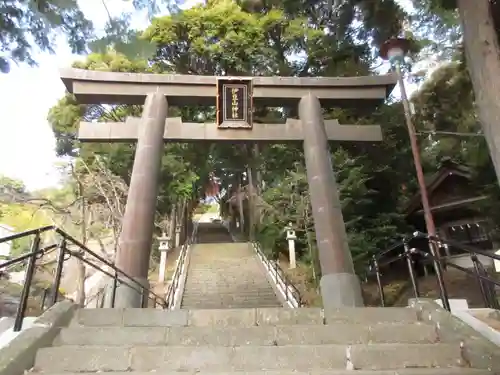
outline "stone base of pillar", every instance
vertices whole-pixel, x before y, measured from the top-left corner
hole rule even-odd
[[[320,283],[320,287],[324,310],[346,307],[363,307],[364,304],[359,280],[357,276],[349,273],[339,273],[337,274],[328,274],[321,277]]]
[[[142,308],[142,296],[140,292],[140,287],[134,283],[130,282],[127,282],[135,288],[132,288],[124,284],[119,285],[116,290],[115,297],[115,301],[114,308]],[[109,308],[111,307],[112,288],[113,284],[112,279],[107,286],[105,296],[104,307]],[[135,278],[136,281],[147,288],[149,288],[149,282],[147,279],[139,278]]]

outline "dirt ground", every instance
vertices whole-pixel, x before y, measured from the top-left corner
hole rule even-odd
[[[488,325],[495,330],[499,332],[500,332],[500,312],[496,311],[495,312],[491,312],[486,314],[485,313],[479,312],[473,313],[474,317],[475,317]]]
[[[18,284],[12,283],[6,280],[0,280],[0,317],[12,317],[16,314],[22,289],[22,286]],[[36,288],[30,292],[31,294],[28,300],[28,306],[26,316],[39,316],[42,311],[41,306],[42,300],[41,291]]]
[[[449,298],[466,299],[472,308],[484,307],[484,303],[480,291],[477,280],[473,277],[456,270],[451,269],[444,273],[445,284]],[[278,261],[281,267],[300,292],[303,300],[306,306],[322,306],[321,298],[319,291],[314,282],[311,267],[305,265],[299,262],[296,269],[290,270],[288,260],[284,257]],[[414,298],[414,293],[408,278],[403,278],[399,280],[392,280],[384,283],[384,290],[386,306],[407,306],[409,298]],[[435,275],[431,275],[427,277],[422,277],[418,279],[418,286],[421,298],[426,298],[439,299],[439,291]],[[377,285],[375,280],[370,280],[366,283],[362,283],[362,288],[366,306],[380,306],[380,297]],[[500,325],[500,320],[491,322],[496,328]]]
[[[289,261],[284,257],[278,260],[281,268],[299,291],[302,301],[306,306],[313,307],[322,307],[322,300],[318,289],[314,285],[312,270],[311,268],[299,262],[296,269],[289,269]]]

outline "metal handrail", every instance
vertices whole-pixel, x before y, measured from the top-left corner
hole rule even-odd
[[[259,244],[256,242],[252,242],[253,247],[257,254],[264,264],[268,270],[275,279],[277,286],[280,286],[283,290],[286,302],[293,308],[298,308],[303,306],[304,304],[301,294],[298,288],[294,285],[286,274],[279,265],[277,261],[271,262],[262,251]]]
[[[105,287],[101,288],[95,293],[91,296],[86,299],[85,303],[85,307],[88,307],[91,303],[95,302],[97,307],[98,303],[99,305],[99,300],[105,296]]]
[[[18,265],[19,263],[23,263],[23,261],[28,259],[33,256],[38,254],[39,257],[47,254],[53,250],[57,249],[58,245],[56,244],[52,244],[38,250],[37,252],[33,253],[32,252],[23,254],[11,260],[7,261],[4,262],[0,264],[0,268],[6,269],[7,267]]]
[[[454,264],[449,261],[448,257],[440,257],[438,253],[435,255],[429,252],[425,252],[419,249],[413,249],[418,253],[427,258],[431,259],[434,264],[443,264],[461,271],[476,278],[485,306],[494,309],[500,309],[500,304],[495,292],[495,285],[500,287],[500,282],[490,277],[484,266],[478,258],[478,254],[491,259],[500,261],[500,256],[481,249],[477,249],[472,246],[460,243],[455,241],[442,239],[436,236],[431,236],[422,232],[413,232],[413,238],[425,238],[431,243],[438,244],[438,248],[443,245],[452,246],[468,253],[473,263],[474,271],[471,271],[463,267]],[[450,311],[451,309],[447,292],[443,281],[437,273],[438,283],[440,289],[443,306]]]
[[[380,269],[400,259],[405,259],[406,261],[410,279],[415,297],[419,299],[420,295],[418,287],[418,283],[414,267],[414,255],[420,255],[422,260],[432,262],[436,271],[436,276],[441,300],[444,308],[451,311],[448,295],[442,272],[444,266],[453,268],[472,276],[475,277],[478,283],[485,306],[496,309],[500,309],[500,304],[496,296],[495,289],[495,285],[500,286],[500,281],[494,279],[489,276],[487,271],[478,258],[478,254],[494,260],[500,260],[500,256],[472,246],[459,243],[455,241],[445,240],[436,236],[431,236],[422,232],[414,232],[412,235],[406,238],[400,243],[386,250],[374,255],[368,265],[367,276],[375,274],[380,296],[381,305],[385,307],[385,302],[384,287],[382,282]],[[438,251],[435,255],[431,250],[431,246],[438,250],[445,245],[452,246],[469,254],[473,263],[474,271],[452,263],[449,257],[440,256]],[[429,249],[426,251],[416,248],[410,248],[410,243],[416,239],[426,239],[429,243]],[[381,258],[401,246],[405,247],[403,253],[381,263]]]
[[[176,299],[176,294],[179,287],[180,283],[187,257],[189,248],[192,244],[196,235],[198,227],[198,222],[196,222],[193,228],[191,235],[187,240],[185,244],[182,245],[181,250],[178,257],[176,262],[176,266],[166,295],[167,307],[168,309],[172,309],[175,307]]]
[[[184,265],[186,257],[188,244],[183,244],[176,262],[176,266],[174,272],[172,276],[172,280],[169,286],[167,291],[166,298],[168,308],[172,309],[175,303],[175,292],[178,288],[181,274],[181,270]]]
[[[152,291],[150,288],[146,287],[136,280],[128,275],[123,271],[118,268],[113,264],[91,250],[86,246],[76,239],[58,228],[55,228],[55,231],[62,236],[67,240],[68,240],[78,247],[85,253],[89,254],[101,262],[115,271],[115,275],[111,275],[97,266],[94,265],[89,262],[87,262],[84,258],[80,256],[79,252],[72,251],[73,255],[85,262],[89,265],[114,279],[119,279],[119,276],[122,276],[126,278],[134,284],[139,287],[139,290],[136,289],[122,280],[117,280],[121,283],[133,289],[142,293],[148,292],[148,298],[153,299],[157,304],[160,300],[160,304],[166,302],[162,297]]]
[[[46,226],[32,229],[20,232],[18,232],[8,236],[0,238],[0,244],[6,242],[11,241],[25,237],[35,234],[41,234],[41,233],[56,229],[56,226],[52,225],[48,226]]]
[[[471,253],[479,254],[492,259],[499,260],[500,262],[500,255],[495,255],[497,254],[487,252],[487,251],[454,241],[450,240],[445,240],[440,238],[436,236],[430,236],[425,233],[421,232],[413,232],[413,238],[425,238],[439,243],[444,244],[451,246],[456,247],[466,252]]]
[[[140,293],[142,297],[142,307],[147,307],[147,301],[150,299],[154,301],[154,308],[159,304],[163,308],[167,308],[167,301],[147,287],[137,281],[118,268],[113,264],[91,250],[79,241],[56,226],[48,226],[34,229],[33,229],[0,238],[0,243],[31,236],[34,236],[30,252],[5,262],[0,263],[0,271],[14,265],[27,263],[26,274],[19,304],[17,310],[13,329],[17,332],[21,330],[26,311],[34,274],[37,267],[36,263],[38,259],[49,251],[55,248],[59,248],[59,252],[56,263],[56,269],[51,291],[51,300],[48,305],[49,308],[56,303],[58,299],[62,273],[65,261],[74,256],[90,266],[111,278],[113,281],[113,285],[111,299],[111,307],[114,307],[117,287],[122,284]],[[53,244],[45,247],[41,247],[41,234],[52,230],[61,236],[61,240],[59,244]],[[99,265],[85,258],[86,253],[97,261],[110,268],[111,272],[106,271]],[[68,242],[76,246],[78,250],[72,250],[68,249]]]

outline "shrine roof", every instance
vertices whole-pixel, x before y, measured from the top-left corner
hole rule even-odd
[[[451,176],[460,177],[464,182],[471,181],[472,172],[469,166],[451,161],[449,158],[445,158],[440,164],[439,169],[434,174],[426,175],[425,177],[426,189],[430,200],[435,192],[441,188]],[[421,210],[422,206],[420,193],[418,192],[408,201],[405,211],[406,215],[410,215],[418,210]],[[484,200],[484,196],[478,196],[473,193],[470,199],[461,199],[457,198],[457,203],[465,203],[474,202],[480,198]],[[431,208],[434,210],[435,206]]]
[[[94,71],[70,68],[60,70],[61,78],[69,92],[74,94],[81,104],[143,104],[146,95],[151,92],[161,92],[165,94],[170,105],[182,106],[187,105],[215,105],[216,83],[218,78],[229,79],[247,79],[251,77],[225,77],[167,74],[129,73]],[[397,81],[395,74],[355,77],[252,77],[253,99],[256,104],[265,104],[269,106],[278,106],[296,105],[302,96],[312,93],[318,97],[324,106],[353,106],[362,108],[375,106],[383,102],[393,89]]]

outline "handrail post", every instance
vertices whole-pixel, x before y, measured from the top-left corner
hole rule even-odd
[[[486,292],[485,286],[481,277],[480,276],[481,272],[480,271],[479,261],[477,255],[478,254],[472,253],[471,252],[470,257],[473,263],[474,271],[480,290],[483,301],[486,307],[491,307],[489,299]]]
[[[118,285],[118,274],[116,270],[115,269],[113,280],[111,294],[111,308],[115,308],[116,292]]]
[[[496,310],[500,310],[500,302],[497,296],[495,289],[495,284],[489,282],[489,286],[488,291],[489,289],[489,294],[491,297],[491,303],[492,301],[491,308],[492,308]]]
[[[479,279],[482,292],[484,291],[484,299],[486,307],[492,308],[494,309],[498,309],[498,302],[494,288],[494,286],[489,280],[484,278],[489,278],[488,272],[478,258],[476,253],[476,260],[477,270],[476,272],[478,276],[477,278]]]
[[[439,241],[437,245],[438,251],[440,255],[439,254],[439,258],[441,261],[441,267],[443,271],[447,271],[448,265],[446,261],[447,254],[446,256],[445,254],[445,261],[441,256],[442,252],[444,251],[446,255],[446,245],[440,241]]]
[[[382,283],[380,270],[378,262],[375,256],[373,256],[373,264],[376,275],[378,289],[379,291],[381,306],[385,308],[385,296],[383,287]]]
[[[443,306],[447,311],[451,312],[451,307],[450,305],[446,288],[444,281],[442,267],[441,259],[439,256],[439,244],[432,238],[428,238],[428,243],[432,257],[432,260],[437,279],[440,295]]]
[[[44,311],[45,309],[45,304],[47,296],[49,290],[48,288],[44,288],[42,297],[41,306],[41,310]]]
[[[143,286],[141,289],[141,308],[147,308],[148,306],[148,293],[147,293],[145,288]]]
[[[413,265],[412,252],[409,246],[408,240],[407,242],[405,239],[404,244],[405,257],[406,259],[407,265],[412,286],[414,293],[415,298],[419,298],[420,296],[419,290],[414,268]]]
[[[60,285],[66,253],[66,239],[63,238],[59,247],[59,251],[57,261],[57,265],[51,292],[52,294],[50,307],[57,303]]]
[[[276,259],[275,262],[275,276],[276,282],[278,285],[278,259]]]
[[[106,297],[107,295],[107,291],[105,286],[104,288],[100,289],[95,295],[95,308],[102,308],[107,307],[108,302],[107,301]]]
[[[37,256],[36,252],[38,251],[41,239],[40,237],[40,233],[36,233],[31,248],[31,253],[33,253],[29,259],[25,278],[20,300],[16,314],[13,330],[15,332],[19,332],[22,327],[24,317],[26,312],[29,295],[32,281],[36,265]]]

